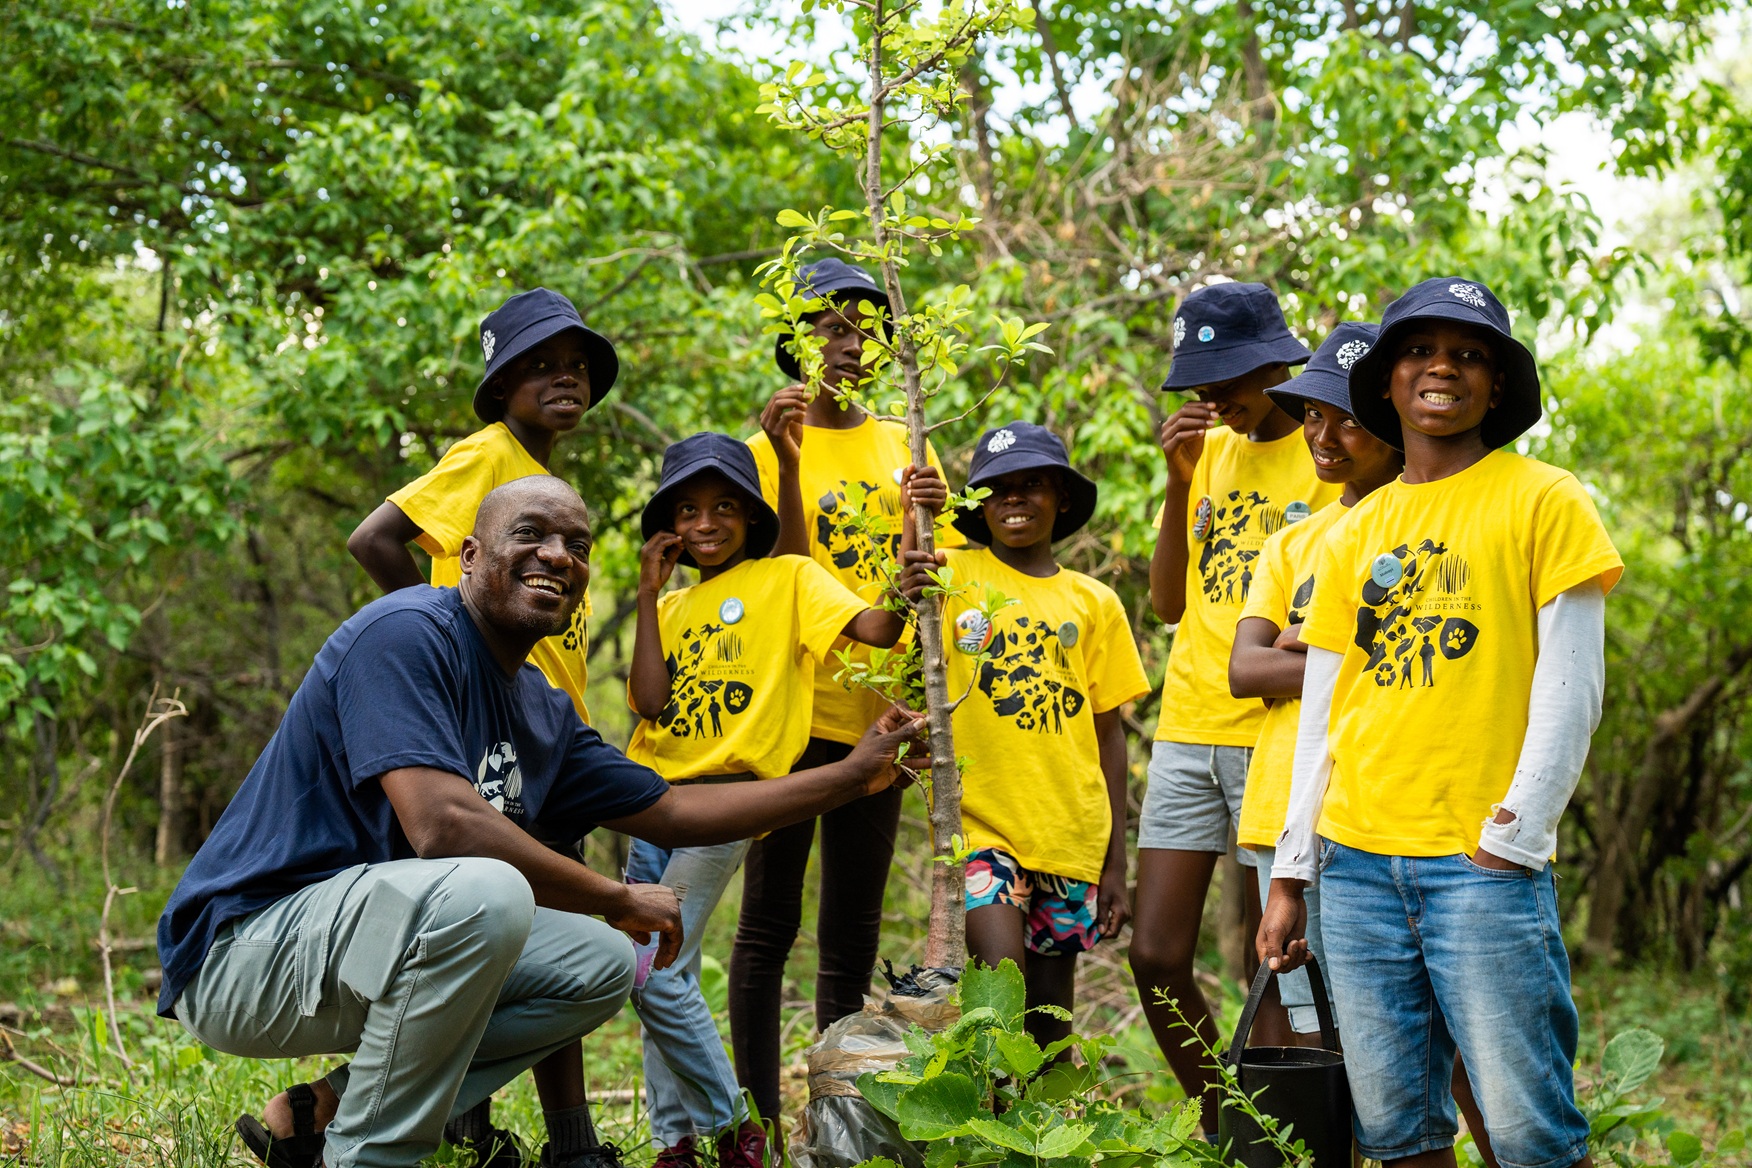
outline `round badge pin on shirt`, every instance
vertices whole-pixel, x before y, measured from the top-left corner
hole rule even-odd
[[[1057,631],[1058,639],[1063,647],[1070,648],[1077,644],[1080,634],[1079,627],[1073,622],[1067,621],[1060,625]]]
[[[904,468],[898,467],[893,472],[893,482],[897,485],[901,485],[903,480],[903,474]]]
[[[992,634],[991,624],[988,618],[978,610],[970,609],[959,615],[954,622],[956,649],[964,654],[973,655],[983,652],[991,642]]]
[[[1397,557],[1390,553],[1382,553],[1373,560],[1370,571],[1370,576],[1374,583],[1384,589],[1390,589],[1398,584],[1404,577],[1404,569]]]
[[[738,598],[732,597],[725,600],[720,606],[719,613],[720,618],[724,623],[732,625],[740,622],[745,613],[744,603]]]
[[[1195,507],[1191,533],[1194,540],[1204,541],[1210,533],[1214,519],[1214,506],[1209,496],[1202,496]]]
[[[1286,524],[1296,524],[1308,518],[1312,513],[1310,505],[1301,501],[1296,501],[1287,505],[1284,512],[1284,520]]]

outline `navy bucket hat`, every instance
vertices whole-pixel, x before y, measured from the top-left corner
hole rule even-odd
[[[1307,348],[1291,334],[1275,294],[1262,283],[1220,283],[1197,289],[1182,302],[1173,321],[1173,360],[1162,390],[1184,390],[1227,381],[1271,364],[1301,365],[1312,357]]]
[[[1018,471],[1050,467],[1060,470],[1069,507],[1056,517],[1050,538],[1057,542],[1081,529],[1094,514],[1098,492],[1095,483],[1071,468],[1063,442],[1047,428],[1022,421],[1014,421],[983,434],[974,452],[966,486],[970,489],[983,486],[1004,475]],[[993,537],[981,509],[956,511],[951,524],[972,540],[990,547]]]
[[[1496,448],[1508,445],[1538,421],[1542,411],[1539,378],[1534,354],[1512,335],[1508,311],[1485,285],[1458,277],[1437,277],[1420,282],[1393,302],[1384,312],[1379,336],[1373,349],[1350,368],[1350,386],[1355,407],[1351,412],[1370,433],[1400,450],[1404,445],[1400,417],[1385,393],[1399,338],[1416,322],[1438,320],[1480,327],[1499,341],[1494,351],[1503,377],[1502,398],[1484,419],[1480,434],[1487,447]]]
[[[593,407],[609,392],[618,376],[619,360],[612,343],[586,326],[574,305],[566,296],[541,287],[512,296],[480,322],[479,335],[486,370],[473,398],[474,413],[485,423],[499,422],[505,412],[505,402],[488,392],[495,375],[515,358],[544,341],[571,328],[583,334],[588,364],[591,397],[585,408]]]
[[[1350,393],[1349,376],[1351,368],[1372,350],[1381,327],[1373,323],[1343,322],[1336,326],[1317,350],[1302,373],[1285,383],[1266,389],[1265,393],[1281,408],[1294,417],[1303,418],[1305,401],[1312,400],[1332,406],[1354,416]]]
[[[762,558],[770,553],[778,536],[778,516],[761,495],[757,465],[747,444],[717,432],[700,432],[671,445],[665,451],[658,489],[641,513],[641,530],[646,541],[661,531],[672,530],[675,494],[682,484],[702,474],[716,472],[748,495],[750,523],[744,545],[748,558]],[[699,566],[685,549],[677,562],[690,568]]]
[[[886,293],[863,269],[836,258],[831,257],[803,267],[799,272],[800,280],[797,294],[810,298],[819,298],[837,302],[867,300],[883,311],[886,330],[886,313],[890,306]],[[795,354],[789,348],[795,334],[785,333],[775,338],[774,356],[779,369],[794,381],[802,376]]]

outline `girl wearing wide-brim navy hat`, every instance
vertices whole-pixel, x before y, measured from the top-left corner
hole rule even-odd
[[[562,294],[540,287],[512,296],[481,322],[479,336],[486,368],[473,397],[473,410],[484,423],[498,422],[505,414],[506,402],[492,391],[494,379],[510,362],[537,345],[567,330],[576,330],[583,338],[588,364],[590,399],[587,408],[595,406],[611,389],[618,377],[619,365],[616,349],[608,340],[586,326],[573,303]]]
[[[1173,323],[1173,356],[1169,374],[1161,388],[1165,390],[1188,390],[1229,381],[1267,365],[1300,365],[1310,360],[1310,351],[1291,333],[1275,293],[1260,283],[1221,283],[1200,288],[1183,300]]]
[[[972,459],[967,485],[969,489],[982,487],[1007,474],[1030,469],[1051,468],[1061,472],[1065,509],[1057,516],[1050,536],[1055,543],[1082,528],[1094,514],[1098,491],[1094,483],[1071,467],[1063,442],[1046,427],[1017,420],[982,435]],[[973,541],[990,546],[993,536],[982,508],[958,511],[952,521],[954,527]]]
[[[1486,446],[1493,449],[1506,446],[1534,425],[1542,413],[1539,376],[1534,354],[1513,335],[1508,312],[1487,286],[1464,278],[1443,276],[1425,280],[1404,293],[1385,310],[1378,339],[1372,349],[1351,367],[1349,377],[1355,417],[1369,431],[1396,448],[1404,449],[1402,422],[1388,393],[1389,377],[1405,335],[1420,323],[1443,322],[1469,326],[1489,334],[1500,381],[1500,397],[1486,415],[1479,434]]]
[[[745,445],[724,435],[702,432],[668,448],[660,486],[644,512],[633,658],[628,677],[628,702],[640,718],[626,752],[671,783],[781,781],[807,754],[815,673],[838,668],[834,653],[846,639],[891,648],[905,631],[899,612],[871,606],[808,556],[771,555],[777,516],[761,497],[754,458]],[[642,1026],[651,1129],[662,1165],[699,1163],[697,1144],[717,1133],[716,1164],[746,1168],[765,1163],[767,1135],[750,1111],[699,984],[700,940],[713,911],[752,844],[746,839],[723,844],[666,848],[636,839],[628,857],[627,880],[636,883],[660,882],[682,893],[682,943],[671,967],[652,972],[632,998]],[[675,563],[693,561],[700,567],[698,582],[665,592]]]
[[[665,451],[659,487],[641,513],[641,532],[647,540],[661,531],[673,530],[674,501],[681,485],[703,474],[716,474],[728,480],[745,494],[750,517],[744,552],[750,560],[770,554],[778,535],[778,514],[763,498],[754,458],[747,445],[719,432],[700,432],[669,446]],[[682,551],[677,562],[685,566],[699,567],[690,553]]]
[[[1354,417],[1350,385],[1351,369],[1373,349],[1380,333],[1380,325],[1362,322],[1342,322],[1335,327],[1302,372],[1292,380],[1266,389],[1265,393],[1280,408],[1298,419],[1304,418],[1305,402],[1311,400],[1335,407]]]

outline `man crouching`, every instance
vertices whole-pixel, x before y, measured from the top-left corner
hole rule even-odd
[[[592,1031],[621,1009],[634,980],[633,937],[660,935],[655,967],[667,966],[682,940],[676,896],[664,885],[623,885],[549,849],[537,839],[577,840],[599,824],[669,848],[731,842],[797,822],[892,785],[898,749],[920,729],[916,715],[891,709],[844,762],[761,783],[675,788],[605,743],[525,659],[537,641],[565,629],[587,586],[592,535],[583,501],[560,479],[535,475],[502,486],[485,497],[462,550],[459,588],[410,587],[369,603],[329,637],[291,701],[279,728],[180,881],[159,923],[158,942],[165,975],[158,1008],[211,1047],[243,1057],[272,1058],[351,1052],[351,1064],[272,1100],[261,1122],[247,1116],[238,1127],[259,1157],[282,1168],[414,1165],[438,1147],[446,1120],[480,1101],[550,1052]]]

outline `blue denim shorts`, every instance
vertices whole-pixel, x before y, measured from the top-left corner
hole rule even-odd
[[[1571,995],[1569,962],[1559,929],[1553,872],[1484,869],[1465,855],[1410,857],[1378,855],[1322,840],[1319,862],[1323,941],[1355,1108],[1356,1136],[1364,1157],[1385,1161],[1452,1146],[1457,1129],[1451,1084],[1456,1049],[1463,1056],[1493,1149],[1503,1168],[1568,1168],[1585,1155],[1588,1126],[1576,1104],[1572,1069],[1578,1043],[1578,1015]]]

